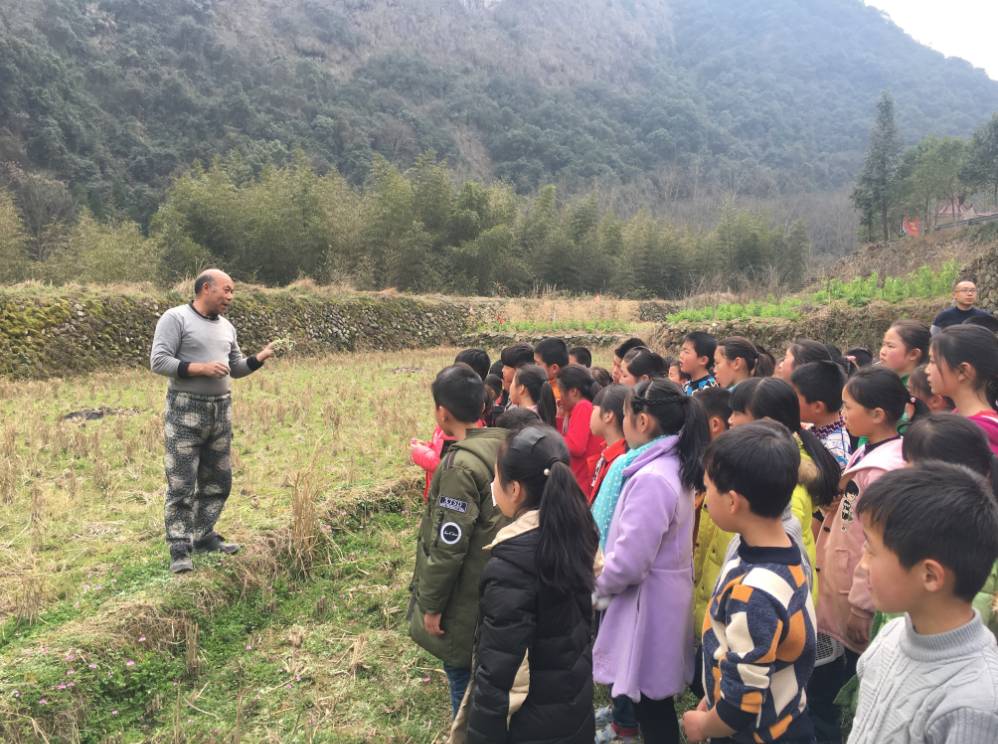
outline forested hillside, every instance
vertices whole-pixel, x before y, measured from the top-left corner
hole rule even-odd
[[[65,182],[76,200],[99,216],[125,215],[147,225],[172,177],[196,161],[235,151],[254,175],[267,164],[288,164],[299,147],[319,173],[335,168],[355,185],[368,179],[375,153],[404,168],[431,149],[463,177],[506,179],[521,194],[553,182],[565,193],[589,191],[595,185],[625,188],[650,200],[689,198],[708,191],[767,197],[794,192],[840,188],[855,178],[868,137],[877,98],[885,88],[893,92],[901,133],[912,142],[927,134],[966,136],[998,109],[998,84],[967,64],[924,48],[859,0],[410,0],[5,0],[0,7],[0,159]]]

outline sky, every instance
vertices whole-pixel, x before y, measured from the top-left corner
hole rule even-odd
[[[991,79],[998,80],[998,0],[865,0],[866,4],[887,12],[893,21],[916,40],[948,56],[962,57],[976,67],[985,69]]]

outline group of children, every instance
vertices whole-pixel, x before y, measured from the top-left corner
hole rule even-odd
[[[687,741],[738,742],[998,742],[998,646],[995,641],[998,544],[998,338],[984,326],[963,323],[933,333],[921,321],[899,320],[885,332],[877,362],[865,348],[841,351],[817,340],[797,339],[779,360],[747,338],[690,333],[674,358],[662,356],[634,337],[615,348],[612,369],[593,368],[591,353],[554,338],[506,347],[493,365],[483,350],[465,350],[432,383],[437,429],[429,441],[411,441],[411,458],[428,473],[408,618],[412,638],[444,662],[454,715],[452,742],[680,742],[676,699],[691,689],[701,700],[680,722]],[[612,705],[593,711],[594,682],[608,687]]]

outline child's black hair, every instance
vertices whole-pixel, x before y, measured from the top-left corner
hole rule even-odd
[[[998,318],[990,314],[988,315],[983,315],[973,316],[963,321],[963,325],[975,325],[983,327],[995,334],[998,334]]]
[[[907,570],[925,558],[935,560],[954,573],[955,578],[954,595],[967,602],[971,602],[984,584],[998,556],[998,507],[991,489],[983,478],[964,466],[931,460],[885,473],[868,487],[857,507],[857,513],[864,516],[883,533],[883,543]]]
[[[620,344],[614,351],[614,355],[621,360],[632,349],[638,347],[647,347],[646,343],[641,339],[636,337],[630,337]]]
[[[842,406],[842,392],[846,382],[846,375],[839,364],[829,361],[820,361],[807,363],[796,367],[791,376],[791,383],[805,400],[809,403],[822,402],[830,414],[839,411]]]
[[[905,461],[912,464],[930,460],[938,460],[967,467],[990,480],[994,492],[998,497],[998,460],[992,452],[983,430],[972,421],[955,413],[938,412],[923,415],[908,428],[902,440],[902,451]]]
[[[454,361],[455,364],[462,363],[466,364],[474,370],[480,377],[484,381],[489,373],[491,364],[489,356],[485,350],[478,348],[466,349],[458,353]]]
[[[729,400],[729,405],[733,412],[743,413],[750,412],[748,407],[757,386],[761,383],[764,378],[749,378],[736,385],[732,391]]]
[[[592,368],[592,356],[591,352],[588,348],[581,346],[576,346],[569,349],[569,355],[575,357],[576,363],[587,368]]]
[[[525,388],[536,406],[538,414],[542,422],[550,426],[554,426],[557,414],[556,400],[545,370],[540,366],[533,364],[527,364],[518,368],[514,377],[514,381]]]
[[[708,370],[713,369],[715,351],[717,346],[717,339],[712,335],[702,331],[695,331],[688,334],[684,337],[683,341],[691,344],[698,358],[706,357],[708,361],[706,366]]]
[[[500,447],[497,460],[497,477],[502,485],[515,481],[521,483],[525,492],[524,510],[539,509],[540,533],[537,549],[537,570],[542,582],[551,589],[564,593],[580,587],[592,592],[594,584],[593,564],[599,541],[599,535],[585,496],[579,486],[569,465],[569,453],[562,437],[551,427],[531,426],[511,435]]]
[[[489,369],[489,375],[495,375],[501,378],[502,376],[503,363],[501,359],[496,359],[491,365]]]
[[[917,398],[930,398],[933,394],[928,380],[927,369],[927,365],[923,364],[916,368],[909,377],[908,382],[909,389],[913,396]],[[948,396],[941,396],[945,402],[949,410],[953,410],[956,406]]]
[[[855,401],[865,408],[870,409],[880,408],[884,410],[889,423],[896,424],[904,414],[905,408],[911,399],[910,393],[895,372],[883,366],[868,366],[860,369],[850,377],[844,388]]]
[[[542,425],[543,423],[539,415],[532,410],[524,407],[514,407],[501,414],[496,420],[496,426],[507,430],[511,432],[517,432],[529,426]]]
[[[484,380],[485,392],[485,406],[483,416],[487,426],[493,426],[495,417],[499,412],[496,407],[497,402],[502,394],[502,377],[489,373]]]
[[[975,389],[984,390],[989,403],[993,408],[998,397],[998,340],[993,333],[981,326],[960,324],[946,327],[932,338],[932,351],[936,361],[942,358],[951,369],[955,370],[965,362],[975,370]]]
[[[724,356],[730,361],[740,358],[744,360],[746,370],[750,376],[753,375],[759,358],[759,353],[755,346],[749,339],[739,336],[732,336],[718,341],[717,348],[721,349]]]
[[[801,457],[798,446],[787,429],[781,424],[770,421],[755,421],[722,433],[708,446],[704,458],[705,472],[720,493],[734,491],[745,497],[754,515],[779,520],[789,503],[797,483]]]
[[[466,424],[477,422],[483,416],[485,400],[485,387],[482,379],[469,365],[461,363],[446,367],[439,372],[432,384],[431,389],[435,405],[446,409],[457,420]]]
[[[612,375],[607,369],[597,366],[594,366],[589,369],[593,377],[602,387],[606,387],[612,384]]]
[[[837,496],[841,469],[834,457],[813,432],[801,427],[799,399],[793,387],[781,378],[752,378],[737,385],[732,397],[732,409],[749,413],[755,421],[766,418],[779,422],[798,438],[818,470],[818,480],[813,484],[808,484],[808,490],[816,506],[826,506],[832,503]],[[741,387],[758,379],[742,394]]]
[[[895,331],[905,346],[907,352],[914,349],[919,351],[919,358],[915,364],[922,364],[927,363],[931,338],[930,327],[921,321],[909,319],[901,319],[894,322],[889,329]]]
[[[731,405],[731,391],[725,388],[715,387],[698,390],[694,393],[694,397],[700,402],[707,418],[720,418],[724,423],[725,428],[729,427],[728,422],[732,412]]]
[[[562,338],[554,337],[545,337],[534,346],[534,351],[535,357],[540,357],[544,364],[549,366],[556,365],[563,367],[569,365],[568,354],[568,348],[566,343]]]
[[[790,353],[794,360],[794,368],[807,363],[826,360],[837,361],[824,343],[810,339],[804,338],[797,338],[790,346]]]
[[[600,408],[601,413],[612,413],[614,417],[614,425],[618,428],[622,429],[623,425],[624,407],[629,390],[627,386],[619,384],[611,384],[601,389],[594,399],[592,404]]]
[[[685,394],[679,386],[664,377],[638,383],[631,391],[625,404],[633,415],[645,412],[656,421],[660,435],[679,435],[677,448],[680,462],[680,474],[683,486],[696,490],[703,490],[703,472],[702,459],[709,437],[706,415],[699,401]]]
[[[486,389],[492,393],[494,399],[498,398],[502,393],[502,385],[503,385],[501,376],[490,372],[485,378],[484,382]]]
[[[570,364],[559,369],[556,376],[556,380],[562,395],[572,390],[578,390],[585,400],[593,401],[600,388],[599,384],[595,382],[588,368],[578,364]]]
[[[846,351],[845,356],[852,357],[855,361],[856,368],[861,368],[870,365],[873,360],[873,354],[867,347],[853,347]]]
[[[623,360],[630,375],[638,379],[646,375],[651,379],[668,376],[668,365],[663,357],[657,353],[645,347],[635,347],[626,354]]]
[[[534,363],[534,348],[528,343],[518,343],[513,345],[506,347],[501,351],[500,360],[505,367],[518,368],[524,365]]]
[[[775,373],[776,365],[775,356],[764,347],[758,344],[755,344],[758,354],[758,359],[753,374],[757,377],[770,377]]]

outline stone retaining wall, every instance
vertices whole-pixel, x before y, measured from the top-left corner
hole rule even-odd
[[[0,375],[18,378],[35,378],[76,374],[122,365],[147,366],[153,331],[163,311],[184,301],[176,293],[118,294],[90,289],[54,290],[40,287],[35,294],[30,286],[0,289]],[[345,296],[341,298],[288,291],[264,291],[248,289],[239,293],[228,315],[238,330],[241,348],[250,353],[276,337],[290,339],[295,353],[304,355],[369,349],[384,350],[455,345],[481,325],[476,307],[456,302],[420,300],[390,296]]]

